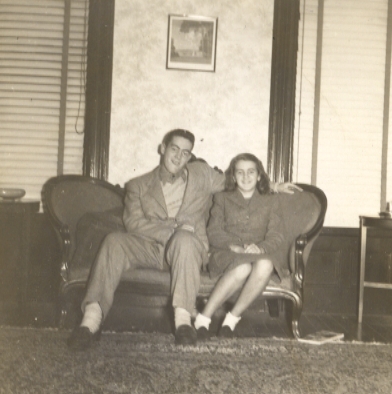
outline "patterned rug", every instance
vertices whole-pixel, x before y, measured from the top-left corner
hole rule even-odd
[[[124,333],[104,333],[100,342],[87,352],[77,353],[69,351],[64,343],[70,332],[51,329],[28,329],[0,327],[0,394],[84,393],[88,394],[125,393],[129,394],[156,393],[176,394],[217,393],[269,393],[311,394],[326,393],[342,394],[381,393],[390,394],[392,390],[392,345],[353,343],[342,342],[319,345],[299,343],[293,340],[245,338],[230,340],[222,340],[215,338],[196,347],[176,347],[172,335],[162,334]]]

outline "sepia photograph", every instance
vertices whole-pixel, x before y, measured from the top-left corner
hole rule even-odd
[[[392,0],[0,0],[0,394],[392,394]]]

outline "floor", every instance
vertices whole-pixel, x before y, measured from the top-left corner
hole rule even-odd
[[[392,343],[392,317],[378,316],[366,316],[362,324],[358,324],[356,316],[324,315],[320,315],[302,314],[300,321],[300,331],[302,336],[322,330],[326,330],[344,334],[344,340],[349,341],[379,342],[384,343]],[[239,332],[244,336],[248,336],[253,334],[260,337],[273,336],[281,338],[290,337],[290,333],[285,319],[281,318],[271,318],[268,316],[257,316],[257,314],[251,314],[248,317],[248,322],[238,327]]]
[[[360,341],[369,342],[392,343],[392,316],[374,316],[364,315],[363,324],[358,324],[356,316],[348,316],[324,314],[314,314],[302,313],[299,326],[302,336],[322,330],[327,330],[344,334],[344,341]],[[113,308],[104,325],[104,331],[136,331],[173,333],[173,320],[168,311],[162,308],[142,308],[138,310],[132,309],[132,311],[120,308]],[[267,311],[255,308],[245,312],[243,317],[236,329],[237,335],[241,337],[265,337],[292,338],[286,318],[284,310],[279,310],[279,316],[272,318]],[[12,307],[13,315],[9,309],[0,308],[0,325],[8,325],[38,327],[55,327],[55,305],[41,304],[31,308],[24,316],[23,322],[15,313],[16,309]],[[216,333],[225,314],[225,310],[221,310],[212,318],[211,331]],[[74,327],[75,322],[69,322],[67,329]]]
[[[299,322],[300,330],[302,336],[324,330],[332,331],[344,334],[344,340],[349,341],[360,341],[369,342],[392,343],[392,316],[364,316],[362,324],[358,324],[356,316],[348,316],[320,314],[309,314],[303,313]],[[255,309],[246,311],[242,319],[239,323],[236,329],[238,337],[265,337],[292,338],[288,323],[287,323],[284,311],[279,313],[279,317],[271,318],[268,312]],[[162,315],[159,312],[153,317],[151,311],[138,313],[138,316],[133,316],[137,321],[132,323],[128,321],[127,326],[120,326],[124,320],[124,314],[122,310],[113,313],[108,320],[106,326],[106,330],[126,331],[130,330],[152,332],[156,331],[169,333],[173,332],[172,321],[167,318],[167,314]],[[213,333],[217,332],[224,317],[225,311],[218,312],[213,319],[210,328]]]

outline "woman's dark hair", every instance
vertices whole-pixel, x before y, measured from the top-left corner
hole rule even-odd
[[[195,142],[195,138],[194,134],[187,130],[183,129],[174,129],[167,133],[164,137],[162,142],[165,146],[169,145],[173,138],[177,136],[182,137],[190,141],[192,145],[192,150]]]
[[[229,191],[233,191],[236,187],[236,183],[234,180],[234,176],[236,168],[236,164],[241,160],[254,162],[256,165],[257,172],[261,179],[257,182],[256,187],[260,194],[266,194],[270,192],[270,183],[269,178],[267,174],[264,169],[262,162],[258,158],[252,154],[248,153],[243,153],[236,156],[232,159],[228,168],[225,172],[226,181],[225,184],[225,190]]]

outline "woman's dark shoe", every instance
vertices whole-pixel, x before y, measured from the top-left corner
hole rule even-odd
[[[235,336],[234,330],[233,332],[230,327],[226,325],[225,325],[221,327],[218,334],[218,337],[225,338],[234,338]]]
[[[210,339],[211,335],[210,331],[205,327],[203,326],[196,330],[197,334],[197,339],[200,341],[205,341]]]
[[[175,344],[178,345],[192,345],[190,346],[196,345],[197,341],[197,335],[196,331],[192,326],[188,325],[181,325],[176,329],[175,336]]]
[[[68,347],[76,351],[82,351],[86,350],[91,347],[93,343],[99,341],[101,334],[101,328],[97,332],[93,334],[87,327],[81,326],[77,326],[73,331],[67,341]]]

